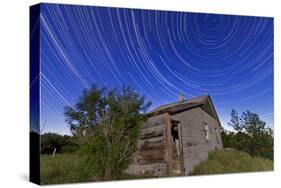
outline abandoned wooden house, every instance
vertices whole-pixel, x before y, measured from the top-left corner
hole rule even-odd
[[[188,175],[192,170],[194,166],[208,158],[208,151],[218,150],[223,148],[220,132],[221,132],[221,125],[217,114],[215,108],[209,95],[184,100],[182,96],[179,97],[179,101],[174,103],[160,106],[148,113],[148,120],[143,126],[140,137],[138,141],[138,148],[133,157],[133,161],[129,166],[127,173],[136,175],[159,176]]]

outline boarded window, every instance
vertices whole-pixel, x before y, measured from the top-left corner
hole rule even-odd
[[[206,142],[209,142],[210,140],[210,132],[209,127],[206,123],[205,128],[205,132]]]
[[[220,142],[219,136],[220,132],[220,129],[216,128],[215,131],[217,143],[218,145]]]

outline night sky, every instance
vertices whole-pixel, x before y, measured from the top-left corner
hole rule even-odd
[[[186,99],[196,96],[209,94],[213,101],[222,124],[225,128],[229,128],[230,112],[234,108],[240,112],[248,110],[258,113],[267,124],[273,127],[273,18],[237,16],[164,11],[106,8],[86,6],[81,6],[42,4],[40,21],[41,28],[41,127],[45,127],[43,132],[56,132],[62,134],[69,134],[70,132],[63,113],[63,106],[73,106],[81,95],[83,90],[95,83],[108,88],[119,88],[123,85],[132,85],[137,92],[145,96],[147,100],[152,102],[151,110],[160,105],[177,101],[179,93],[184,93]]]

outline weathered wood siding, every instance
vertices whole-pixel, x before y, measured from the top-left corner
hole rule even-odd
[[[190,173],[194,166],[208,158],[208,152],[217,149],[222,149],[223,146],[220,134],[219,123],[216,119],[211,116],[199,107],[192,109],[171,116],[171,118],[176,120],[181,121],[182,129],[182,137],[184,164],[184,171],[186,175]],[[205,128],[204,124],[207,124],[209,128],[209,141],[206,140]]]
[[[132,164],[130,164],[126,172],[130,174],[142,175],[155,176],[159,176],[167,174],[167,163],[166,163],[168,156],[166,147],[167,143],[166,135],[167,136],[166,130],[167,122],[169,119],[169,114],[166,113],[149,118],[146,124],[144,124],[138,142],[138,149],[134,155]]]
[[[192,170],[194,166],[207,159],[209,151],[223,148],[220,132],[220,127],[219,122],[205,111],[199,107],[197,107],[183,112],[172,115],[166,113],[151,117],[148,120],[143,126],[138,143],[138,149],[133,156],[133,160],[126,172],[130,174],[152,176],[173,175],[173,164],[172,154],[171,135],[171,120],[175,120],[180,122],[181,131],[180,136],[181,136],[180,140],[182,153],[181,161],[183,161],[183,174],[188,175]],[[209,135],[209,140],[206,139],[206,132],[205,125],[208,125]]]

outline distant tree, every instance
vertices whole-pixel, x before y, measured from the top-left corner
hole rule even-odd
[[[245,127],[245,132],[251,137],[250,148],[249,146],[250,153],[256,156],[260,156],[269,158],[273,159],[273,131],[270,127],[266,126],[266,122],[262,121],[258,115],[254,113],[247,111],[243,113],[242,117],[242,121]]]
[[[125,86],[120,91],[116,90],[108,90],[94,86],[92,88],[84,91],[83,95],[74,107],[65,107],[65,112],[66,120],[70,127],[72,133],[79,143],[84,160],[84,171],[101,180],[119,179],[126,168],[127,170],[132,155],[136,149],[138,137],[141,125],[147,119],[144,113],[151,103],[145,103],[145,99],[129,87]]]
[[[265,157],[266,158],[273,159],[273,130],[265,124],[267,122],[262,121],[259,116],[255,113],[249,111],[243,112],[241,116],[239,116],[237,111],[232,110],[231,115],[231,119],[229,125],[233,127],[236,132],[231,132],[229,133],[223,132],[222,136],[223,142],[225,147],[230,147],[247,152],[253,156]]]
[[[233,137],[235,134],[235,133],[230,131],[226,131],[224,128],[221,133],[221,136],[223,143],[224,148],[229,148],[233,147]]]
[[[56,152],[59,153],[68,153],[76,151],[78,149],[78,145],[76,144],[71,136],[65,135],[61,135],[54,133],[45,133],[41,135],[41,153],[44,154],[52,154],[52,153],[56,148]]]
[[[245,111],[247,112],[243,112],[241,119],[241,123],[245,129],[246,132],[250,135],[255,136],[269,132],[266,126],[266,123],[260,119],[260,117],[256,114],[249,111]]]
[[[227,124],[230,125],[234,130],[240,132],[238,131],[242,131],[244,127],[242,123],[241,124],[241,120],[238,113],[235,109],[232,109],[231,114],[231,118],[230,123]]]

